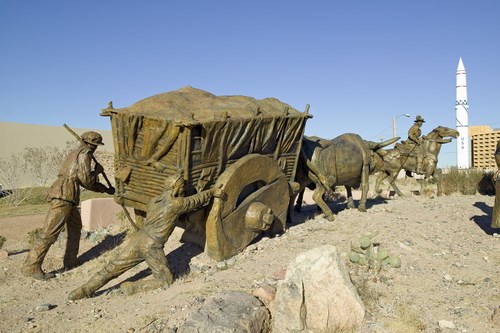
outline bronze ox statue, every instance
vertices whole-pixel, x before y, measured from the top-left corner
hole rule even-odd
[[[361,188],[362,194],[358,209],[366,212],[366,202],[369,186],[369,176],[374,168],[372,157],[374,152],[399,140],[399,138],[394,138],[384,142],[377,143],[363,140],[358,134],[347,133],[330,140],[313,137],[303,137],[301,154],[297,171],[296,181],[300,186],[299,194],[295,210],[299,212],[302,202],[304,189],[307,187],[314,191],[313,198],[325,215],[328,220],[333,221],[335,216],[322,197],[328,190],[333,189],[337,186],[345,186],[347,192],[349,208],[354,208],[354,202],[352,196],[352,188]]]
[[[442,144],[448,143],[459,136],[459,132],[448,127],[438,126],[425,136],[422,144],[417,146],[412,146],[409,150],[405,149],[405,145],[397,143],[395,148],[386,150],[382,149],[378,149],[373,157],[375,168],[372,173],[379,173],[375,186],[375,193],[381,194],[380,186],[383,180],[387,179],[398,195],[403,197],[403,194],[397,186],[395,180],[401,169],[406,171],[424,175],[426,180],[432,178],[436,181],[438,197],[442,194],[441,179],[441,170],[437,169],[438,157]],[[416,154],[423,154],[423,173],[418,173],[416,165]],[[421,185],[425,186],[425,182]]]

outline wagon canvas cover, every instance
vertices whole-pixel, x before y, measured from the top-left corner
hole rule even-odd
[[[117,196],[137,202],[136,208],[143,207],[151,197],[162,192],[163,179],[181,169],[188,184],[188,192],[195,192],[209,185],[223,172],[227,165],[248,154],[258,153],[274,158],[281,167],[289,180],[293,178],[307,115],[274,98],[256,99],[244,96],[216,96],[208,92],[190,87],[186,87],[175,91],[159,94],[142,100],[127,108],[115,109],[111,106],[103,110],[101,115],[111,117],[115,149],[115,170],[117,177]]]

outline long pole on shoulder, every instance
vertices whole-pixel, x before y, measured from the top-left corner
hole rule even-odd
[[[65,124],[62,125],[82,144],[88,145],[82,138],[67,125]],[[102,173],[102,174],[105,180],[108,185],[108,187],[112,187],[112,185],[110,181],[104,171],[104,169]],[[94,155],[92,153],[92,158],[94,162],[94,163],[99,164]]]

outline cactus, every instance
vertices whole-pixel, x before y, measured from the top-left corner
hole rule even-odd
[[[381,247],[379,243],[373,240],[378,233],[361,236],[358,241],[359,245],[356,245],[351,242],[351,250],[348,255],[350,262],[363,266],[367,266],[369,270],[378,273],[383,267],[388,266],[399,268],[401,265],[401,261],[399,257],[391,256],[387,250]]]

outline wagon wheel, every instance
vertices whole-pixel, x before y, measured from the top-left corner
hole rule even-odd
[[[256,154],[252,154],[244,157],[228,167],[217,180],[215,187],[221,187],[226,194],[225,198],[214,198],[206,223],[206,243],[205,250],[210,257],[216,260],[223,260],[233,256],[243,249],[255,238],[264,231],[277,232],[283,231],[286,221],[286,215],[290,197],[289,184],[283,172],[274,160],[268,157]]]

